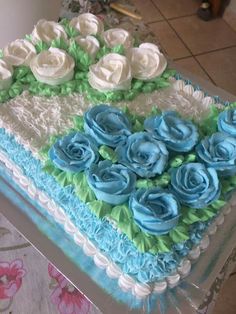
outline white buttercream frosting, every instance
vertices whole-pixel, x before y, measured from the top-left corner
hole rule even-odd
[[[132,48],[128,50],[127,55],[128,59],[130,60],[132,72],[133,77],[137,79],[144,80],[150,80],[155,78],[161,75],[165,70],[167,65],[167,61],[164,55],[160,52],[158,47],[156,45],[149,43],[143,43],[137,48]]]
[[[103,32],[104,28],[104,26],[102,20],[90,13],[86,13],[82,14],[77,17],[73,18],[70,22],[70,26],[74,27],[75,29],[79,31],[79,32],[82,36],[93,35],[101,34]]]
[[[86,52],[93,58],[95,57],[100,47],[99,41],[93,36],[89,35],[85,37],[80,36],[76,37],[75,40],[82,48],[85,52]]]
[[[108,30],[103,33],[103,39],[106,45],[110,48],[112,48],[118,45],[123,45],[125,49],[131,48],[133,45],[134,40],[132,36],[128,31],[121,28],[114,28]]]
[[[32,59],[36,54],[36,50],[33,44],[27,40],[23,39],[17,39],[5,47],[4,46],[3,53],[4,59],[10,64],[14,66],[26,65],[27,67]]]
[[[31,35],[33,43],[37,43],[38,41],[42,41],[46,43],[50,44],[52,40],[61,38],[62,39],[67,40],[67,35],[64,29],[60,24],[53,21],[47,21],[41,18],[35,26]]]
[[[124,56],[115,53],[111,53],[106,55],[102,58],[95,64],[90,66],[89,73],[89,82],[92,87],[100,91],[124,90],[128,90],[130,88],[132,76],[131,75],[131,70],[128,59]]]
[[[51,85],[58,85],[63,83],[72,79],[74,74],[74,68],[75,64],[73,58],[64,51],[60,49],[56,48],[51,48],[47,51],[43,51],[35,57],[32,60],[30,64],[31,69],[34,75],[38,81]]]
[[[0,90],[8,89],[11,85],[12,81],[13,70],[12,66],[2,59],[0,59]]]

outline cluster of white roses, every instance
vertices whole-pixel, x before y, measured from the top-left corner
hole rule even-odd
[[[167,61],[156,45],[148,43],[142,44],[137,48],[133,47],[134,40],[129,32],[123,29],[117,28],[111,29],[104,31],[103,22],[92,14],[86,13],[78,16],[70,21],[69,25],[78,31],[80,35],[73,39],[90,55],[93,61],[100,47],[100,44],[95,35],[99,35],[103,40],[107,47],[112,48],[118,45],[123,45],[125,52],[125,56],[115,53],[108,54],[101,58],[97,63],[90,66],[89,73],[89,82],[92,87],[100,91],[123,90],[129,89],[132,78],[144,80],[150,80],[162,74],[166,67]],[[75,63],[72,57],[64,50],[52,47],[37,54],[36,50],[34,45],[41,41],[49,44],[56,39],[63,39],[66,43],[70,42],[63,26],[53,21],[40,20],[35,27],[31,35],[31,42],[26,39],[20,39],[11,43],[3,49],[3,57],[0,61],[0,90],[9,88],[12,82],[13,68],[22,65],[29,66],[35,77],[38,81],[52,85],[59,85],[73,78]]]

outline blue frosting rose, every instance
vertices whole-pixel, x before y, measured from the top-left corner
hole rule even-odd
[[[122,165],[118,164],[112,164],[112,162],[108,160],[104,160],[106,161],[101,161],[97,164],[93,164],[90,168],[87,173],[87,177],[88,183],[90,187],[94,192],[98,200],[101,200],[114,205],[120,204],[126,202],[130,194],[135,187],[136,179],[136,175],[131,171]]]
[[[167,233],[177,225],[179,217],[179,204],[177,199],[174,195],[159,188],[153,188],[149,189],[140,189],[131,194],[129,203],[129,207],[133,214],[134,220],[139,227],[145,232],[156,235],[159,235]]]
[[[78,132],[74,132],[62,138],[58,139],[54,145],[50,148],[49,153],[49,157],[52,161],[55,166],[60,169],[65,171],[76,172],[80,172],[85,170],[90,167],[91,163],[97,162],[99,156],[97,146],[93,139],[89,135],[82,133]]]
[[[176,113],[171,111],[162,113],[163,114],[159,116],[155,116],[147,118],[144,123],[144,126],[147,131],[153,133],[154,137],[164,142],[169,149],[174,151],[181,152],[187,152],[191,150],[196,144],[198,140],[198,134],[196,126],[192,122],[185,120],[181,119]]]
[[[209,137],[204,138],[196,148],[197,155],[203,163],[207,164],[208,167],[211,167],[218,171],[220,175],[224,176],[228,176],[236,174],[236,138],[231,136],[226,133],[218,132]]]
[[[137,174],[142,177],[149,178],[162,173],[164,170],[168,160],[168,152],[166,148],[165,144],[153,138],[153,136],[146,132],[138,132],[140,133],[135,133],[127,137],[126,141],[120,143],[116,150],[117,155],[120,163],[125,165],[132,170]]]
[[[183,204],[193,208],[203,208],[207,206],[216,200],[217,200],[220,194],[220,187],[218,178],[216,170],[212,168],[207,168],[204,164],[198,163],[188,163],[183,165],[176,169],[172,169],[171,174],[171,188],[172,192],[176,195],[179,201]]]
[[[119,142],[123,140],[129,135],[131,134],[131,124],[128,119],[122,111],[116,108],[106,105],[99,105],[94,107],[85,113],[84,118],[84,126],[85,132],[89,134],[96,140],[98,144],[102,144],[113,147],[116,147]]]
[[[227,133],[233,136],[236,136],[236,109],[229,109],[220,113],[218,117],[218,129],[219,131]]]

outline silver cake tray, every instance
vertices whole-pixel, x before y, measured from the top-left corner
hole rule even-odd
[[[79,267],[74,264],[61,248],[65,246],[72,241],[70,237],[62,228],[58,228],[58,224],[50,222],[42,214],[7,183],[0,176],[0,184],[7,184],[9,192],[15,193],[22,203],[30,209],[30,214],[31,218],[17,206],[12,203],[6,196],[0,193],[0,211],[19,232],[45,257],[55,266],[59,269],[66,278],[78,289],[104,314],[137,313],[145,313],[145,308],[138,310],[132,310],[126,305],[116,301],[112,296],[108,294],[93,281],[88,275],[81,271]],[[210,237],[210,244],[206,253],[203,253],[192,268],[191,274],[185,278],[183,284],[193,287],[200,291],[194,304],[200,305],[203,301],[207,292],[210,288],[235,246],[236,240],[236,207],[230,214],[226,216],[225,222],[216,234]],[[225,100],[230,101],[235,101],[236,97],[214,86],[210,83],[195,77],[181,70],[175,65],[171,65],[178,70],[183,76],[189,78],[193,83],[201,86],[203,90],[209,93],[209,95],[216,95]],[[48,228],[52,229],[60,240],[56,243],[51,241],[41,230]],[[32,220],[32,217],[40,219],[44,228],[38,228]],[[184,306],[179,304],[180,313],[186,313]],[[158,309],[153,313],[160,313]],[[194,300],[189,300],[190,304]]]

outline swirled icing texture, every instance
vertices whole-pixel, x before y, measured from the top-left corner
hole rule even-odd
[[[102,33],[104,29],[104,26],[102,20],[98,18],[94,15],[90,13],[83,13],[85,14],[81,14],[77,17],[73,18],[70,22],[70,26],[74,27],[75,29],[79,31],[79,32],[82,36],[93,35],[98,35]]]
[[[70,56],[64,51],[60,49],[56,48],[49,48],[49,51],[43,51],[31,60],[30,66],[33,73],[37,80],[44,83],[51,85],[58,85],[68,81],[72,79],[74,74],[74,68],[75,64],[74,59]]]
[[[144,80],[150,80],[155,78],[159,76],[163,73],[167,66],[167,62],[163,54],[159,50],[159,49],[156,45],[149,43],[143,43],[137,48],[132,48],[127,51],[127,58],[130,60],[132,72],[132,76],[137,79]]]
[[[49,44],[55,39],[62,39],[66,41],[67,40],[67,36],[63,26],[53,21],[47,21],[44,19],[42,19],[38,21],[38,22],[35,26],[31,35],[32,38],[32,42],[35,44],[40,41],[42,41],[48,44]]]
[[[13,70],[12,66],[2,59],[0,59],[0,90],[4,90],[9,88],[11,86],[12,80]]]
[[[33,44],[28,41],[29,40],[22,39],[18,39],[12,42],[3,49],[3,54],[5,61],[13,66],[17,66],[24,65],[29,66],[30,62],[32,59],[36,54],[36,50]]]
[[[123,45],[125,49],[131,48],[133,45],[134,40],[131,34],[127,30],[120,28],[111,28],[113,29],[108,29],[108,30],[104,32],[102,36],[105,43],[109,48],[112,48],[118,45]]]
[[[183,165],[176,169],[172,169],[171,174],[171,188],[172,192],[176,195],[179,201],[184,205],[195,208],[203,208],[207,206],[216,200],[217,200],[220,194],[220,186],[219,181],[216,170],[212,168],[207,168],[204,164],[198,163],[188,163]]]
[[[129,197],[130,193],[134,190],[136,181],[136,175],[131,171],[125,167],[119,164],[112,164],[112,161],[104,160],[106,161],[101,161],[97,164],[92,164],[87,173],[87,177],[88,183],[90,187],[94,192],[98,200],[101,200],[114,205],[125,203]]]
[[[49,152],[49,156],[52,161],[56,167],[60,169],[65,171],[76,172],[80,172],[85,170],[89,168],[92,163],[97,162],[98,158],[98,151],[97,146],[94,140],[89,135],[79,132],[72,133],[62,138],[58,139],[54,145],[50,148]]]
[[[122,111],[116,108],[106,105],[99,105],[92,108],[85,113],[84,118],[84,126],[85,132],[91,135],[95,139],[98,144],[104,144],[113,147],[115,147],[119,142],[124,140],[127,136],[131,134],[131,125],[128,119]]]
[[[218,119],[218,129],[219,131],[227,133],[232,136],[236,136],[236,109],[227,109],[229,110],[225,110],[219,114]]]
[[[221,132],[217,132],[203,139],[200,143],[196,148],[197,154],[201,161],[209,167],[214,168],[220,175],[225,176],[230,176],[236,174],[236,138],[226,133]]]
[[[96,64],[90,66],[88,75],[88,79],[90,84],[93,88],[103,92],[117,90],[128,90],[130,87],[132,78],[130,65],[128,59],[124,56],[120,55],[116,53],[110,53],[101,58]]]
[[[167,111],[162,113],[162,115],[158,116],[153,116],[145,120],[144,126],[147,131],[152,133],[155,138],[164,142],[169,149],[174,151],[181,152],[186,152],[191,150],[196,144],[198,140],[198,134],[196,126],[191,122],[183,119],[178,116],[176,112]]]
[[[159,141],[152,137],[153,136],[146,132],[139,132],[131,135],[127,137],[124,141],[120,142],[116,149],[117,156],[120,163],[125,165],[137,174],[142,177],[149,178],[154,176],[158,174],[162,174],[166,166],[168,159],[168,152],[164,143]]]
[[[137,225],[145,232],[152,234],[159,235],[167,233],[177,225],[179,217],[179,204],[177,198],[172,194],[164,190],[157,188],[153,188],[149,189],[140,189],[133,193],[131,195],[129,203],[129,206],[133,214],[134,220]]]

